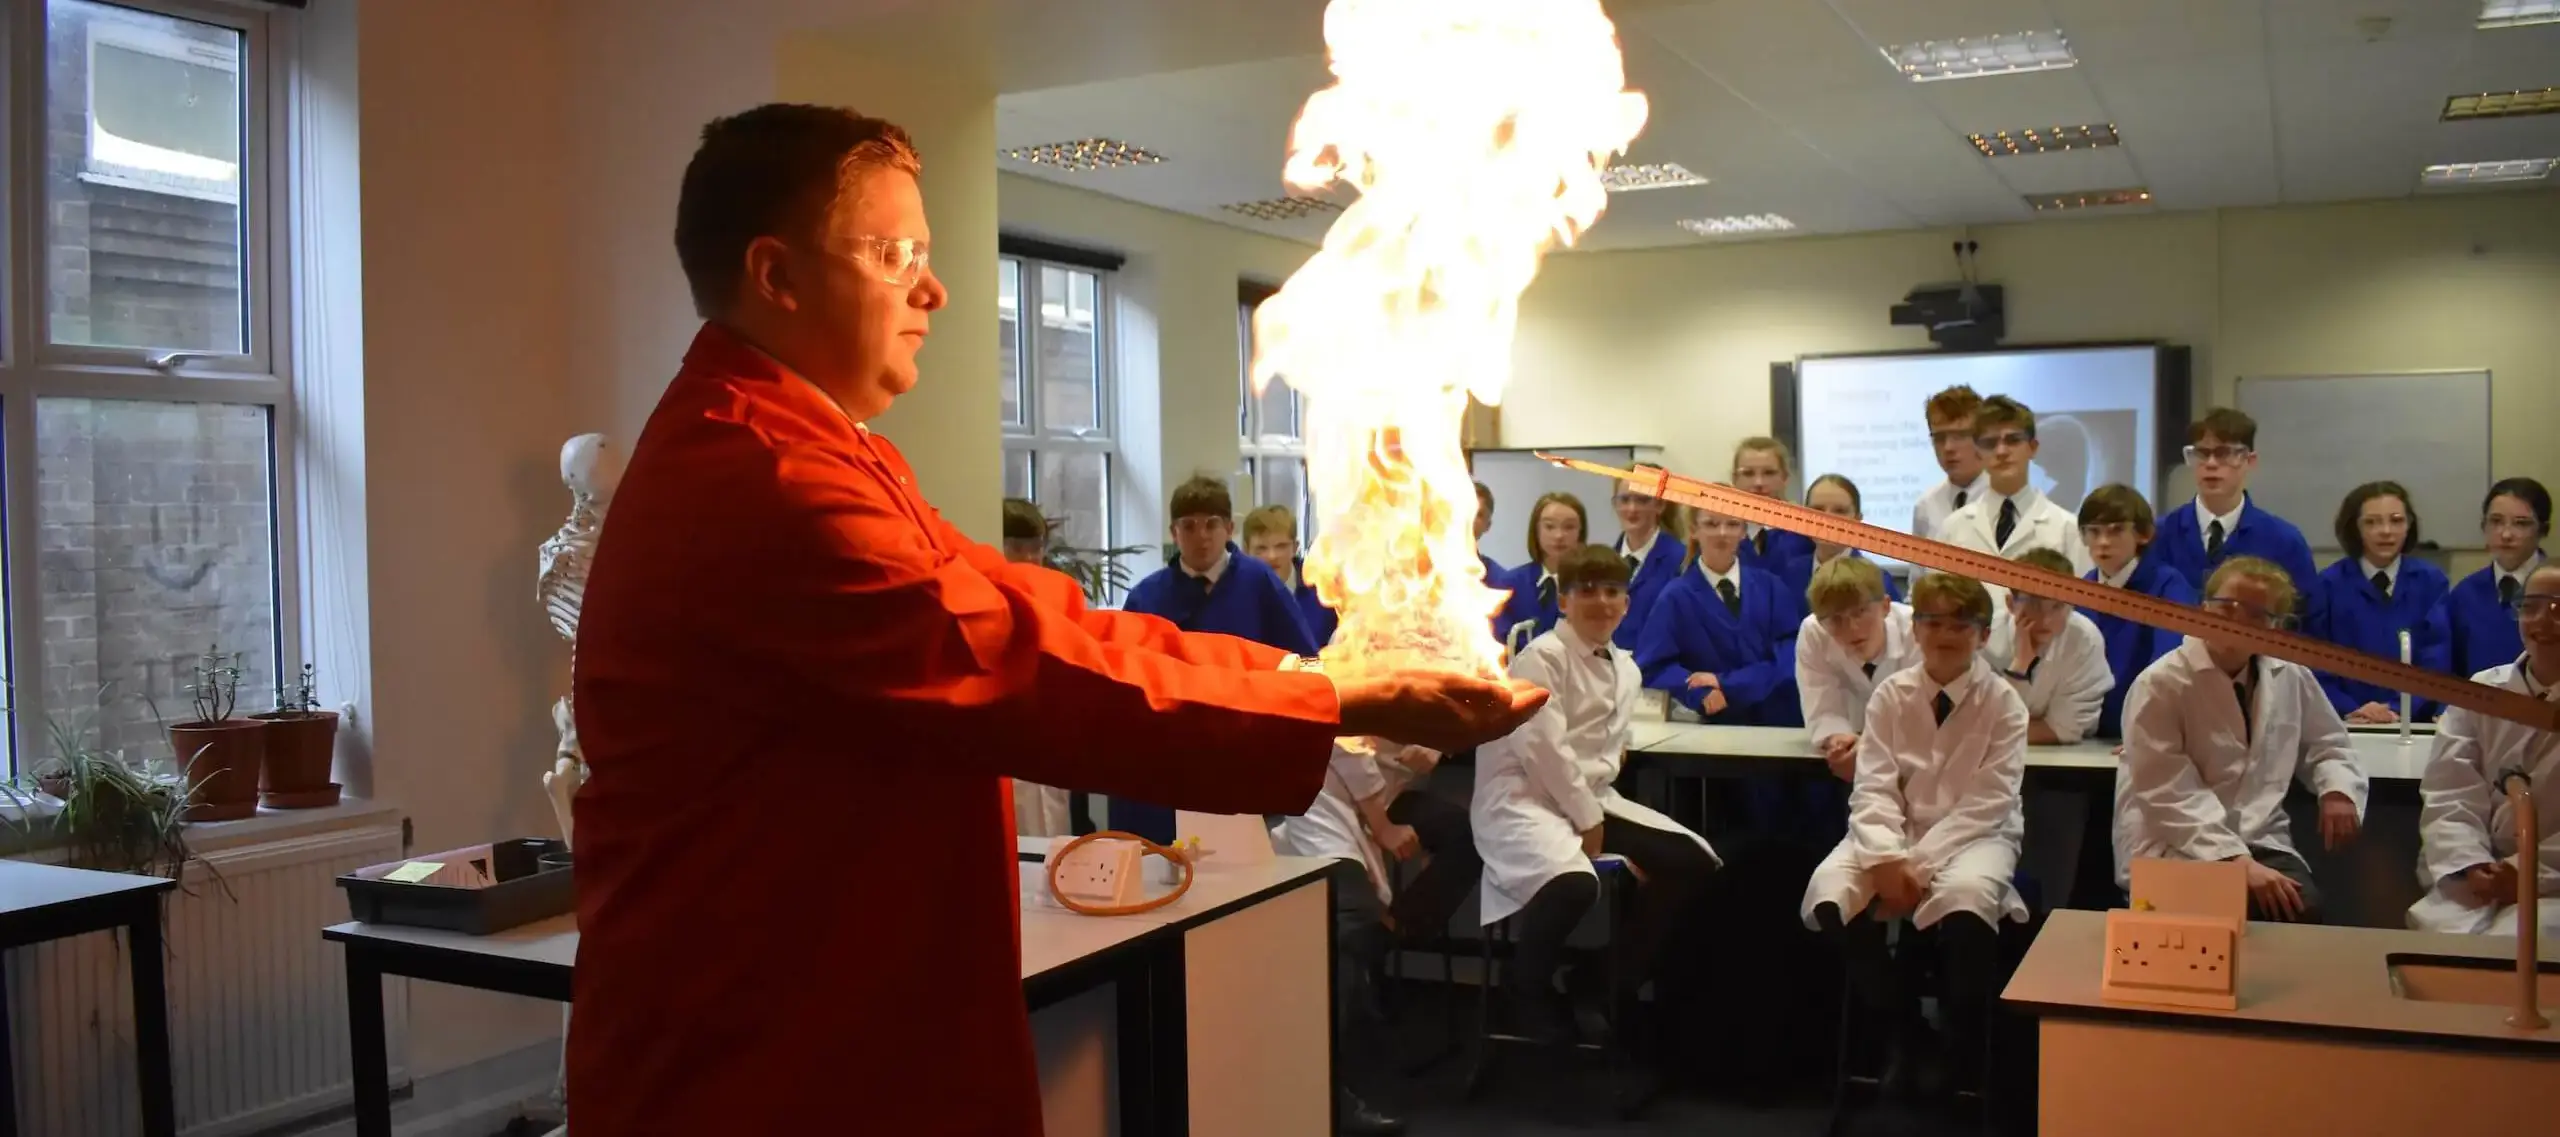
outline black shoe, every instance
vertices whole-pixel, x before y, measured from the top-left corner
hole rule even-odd
[[[1337,1133],[1360,1137],[1394,1137],[1405,1132],[1406,1124],[1402,1119],[1382,1112],[1371,1106],[1348,1089],[1344,1088],[1337,1091]]]
[[[1559,1047],[1574,1045],[1578,1040],[1577,1026],[1569,999],[1553,990],[1513,989],[1506,991],[1507,1016],[1514,1036],[1544,1045]]]

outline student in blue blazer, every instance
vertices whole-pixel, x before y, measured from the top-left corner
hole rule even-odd
[[[2345,555],[2322,572],[2319,583],[2326,599],[2307,630],[2310,634],[2371,655],[2398,659],[2398,635],[2405,630],[2412,635],[2411,662],[2430,671],[2451,672],[2450,640],[2445,604],[2450,584],[2441,569],[2403,555],[2420,541],[2420,523],[2406,490],[2395,482],[2379,481],[2358,486],[2344,498],[2334,523],[2335,535]],[[2321,673],[2320,682],[2335,709],[2351,723],[2380,724],[2398,722],[2400,693],[2372,683]],[[2417,721],[2433,720],[2440,707],[2429,700],[2415,699],[2410,712]]]
[[[1791,453],[1782,441],[1761,435],[1739,442],[1733,456],[1731,482],[1737,489],[1783,501],[1793,473]],[[1813,555],[1813,541],[1803,535],[1746,523],[1746,538],[1739,547],[1740,563],[1759,570],[1783,575],[1791,561]]]
[[[1738,560],[1745,527],[1740,520],[1690,509],[1692,566],[1661,592],[1635,650],[1635,660],[1649,687],[1662,690],[1711,723],[1802,726],[1794,663],[1796,637],[1806,613],[1804,598],[1776,574],[1749,567]]]
[[[1170,498],[1171,532],[1178,550],[1167,566],[1137,583],[1124,602],[1124,610],[1160,616],[1186,631],[1226,633],[1303,656],[1316,656],[1320,645],[1308,630],[1287,584],[1264,562],[1245,555],[1235,544],[1231,498],[1224,482],[1201,475],[1178,485]],[[1165,844],[1176,839],[1174,811],[1167,807],[1116,798],[1109,805],[1110,826]]]
[[[1851,480],[1839,474],[1825,474],[1815,479],[1807,488],[1804,503],[1808,507],[1850,520],[1863,520],[1861,493]],[[1780,574],[1798,598],[1806,597],[1814,573],[1820,566],[1843,556],[1855,559],[1866,559],[1861,551],[1817,540],[1811,543],[1810,552],[1784,565]],[[1893,602],[1903,601],[1903,592],[1896,578],[1886,573],[1882,582],[1888,599]]]
[[[1483,579],[1488,586],[1499,587],[1508,570],[1482,551],[1482,540],[1491,529],[1495,505],[1494,493],[1481,481],[1474,483],[1478,506],[1473,530],[1484,575]]]
[[[2129,486],[2111,483],[2091,492],[2083,501],[2077,515],[2081,536],[2096,566],[2085,578],[2191,607],[2199,601],[2198,591],[2172,566],[2145,553],[2155,536],[2154,515],[2145,497]],[[2123,701],[2135,680],[2146,668],[2182,643],[2182,634],[2084,608],[2079,611],[2100,629],[2115,685],[2106,696],[2094,737],[2120,739]]]
[[[1559,616],[1556,569],[1569,554],[1587,545],[1587,510],[1577,496],[1560,491],[1542,495],[1534,504],[1525,541],[1530,560],[1508,571],[1502,584],[1511,594],[1495,619],[1495,635],[1516,654],[1530,640],[1551,630]]]
[[[2538,544],[2550,532],[2551,492],[2533,478],[2506,478],[2492,485],[2484,501],[2482,526],[2491,563],[2456,583],[2448,596],[2447,609],[2454,674],[2467,675],[2513,663],[2524,650],[2513,608],[2531,575],[2546,559]]]
[[[2322,599],[2316,586],[2318,572],[2307,541],[2297,526],[2253,504],[2245,491],[2258,462],[2254,447],[2257,425],[2247,414],[2232,408],[2215,408],[2190,426],[2184,455],[2196,481],[2197,497],[2159,518],[2157,537],[2144,555],[2175,569],[2191,586],[2200,586],[2222,562],[2237,556],[2255,556],[2279,565],[2295,583],[2305,625],[2317,619]]]
[[[1685,559],[1685,545],[1667,530],[1677,524],[1677,509],[1630,483],[1621,485],[1611,501],[1622,530],[1614,549],[1627,564],[1631,573],[1627,611],[1613,635],[1614,646],[1633,652],[1647,617],[1663,588],[1680,575]]]
[[[1275,504],[1256,508],[1246,515],[1241,530],[1244,553],[1271,568],[1291,595],[1312,640],[1320,649],[1330,642],[1339,622],[1338,614],[1326,604],[1304,576],[1296,516],[1288,506]]]

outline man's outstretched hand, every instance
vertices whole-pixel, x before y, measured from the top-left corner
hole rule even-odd
[[[1518,679],[1499,682],[1451,673],[1411,670],[1373,678],[1335,680],[1341,711],[1341,732],[1347,736],[1379,736],[1448,753],[1468,749],[1506,736],[1533,716],[1549,697],[1546,691]]]

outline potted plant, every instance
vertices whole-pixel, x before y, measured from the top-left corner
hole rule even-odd
[[[18,807],[19,820],[7,824],[26,845],[66,847],[68,865],[101,871],[150,874],[174,879],[195,856],[186,839],[183,828],[190,795],[182,777],[158,773],[90,743],[87,726],[68,726],[48,716],[46,725],[54,753],[33,779],[40,792],[59,800],[60,808],[47,814],[38,799],[16,784],[0,782],[0,794]]]
[[[266,725],[259,802],[266,807],[280,809],[320,808],[338,803],[341,785],[331,780],[338,713],[319,709],[314,665],[305,662],[295,684],[277,683],[275,709],[252,717]]]
[[[193,680],[186,688],[192,699],[193,719],[166,728],[184,781],[193,788],[186,821],[236,820],[254,816],[257,806],[267,724],[254,719],[233,718],[242,674],[241,653],[219,654],[217,645],[198,658],[192,669]]]
[[[1049,543],[1045,552],[1045,565],[1076,580],[1089,604],[1099,605],[1126,591],[1134,582],[1123,558],[1146,552],[1150,546],[1132,545],[1108,549],[1086,549],[1075,547],[1064,538],[1065,518],[1048,518]]]

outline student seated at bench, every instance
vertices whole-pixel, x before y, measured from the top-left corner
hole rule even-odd
[[[1845,782],[1851,779],[1858,740],[1865,727],[1867,704],[1881,682],[1922,659],[1909,607],[1889,599],[1885,578],[1876,564],[1859,558],[1840,558],[1825,563],[1813,573],[1804,595],[1811,613],[1800,625],[1795,660],[1801,707],[1810,738],[1835,776]]]
[[[2008,619],[1985,653],[2023,699],[2030,713],[2029,743],[2037,745],[2077,743],[2095,727],[2114,679],[2108,664],[2104,637],[2095,624],[2068,602],[2009,590],[2004,601]],[[2072,577],[2072,564],[2059,552],[2039,547],[2011,558],[2014,562]]]
[[[2540,825],[2540,849],[2520,855],[2511,801],[2497,781],[2501,773],[2521,767],[2544,802],[2560,798],[2560,747],[2551,746],[2549,733],[2452,707],[2443,716],[2420,788],[2422,802],[2420,879],[2432,890],[2409,909],[2407,920],[2412,929],[2437,932],[2512,935],[2517,931],[2517,876],[2531,863],[2537,884],[2539,927],[2544,934],[2560,934],[2560,809]],[[2560,566],[2546,565],[2532,572],[2515,603],[2516,623],[2525,647],[2519,659],[2472,676],[2480,682],[2548,700],[2560,699]]]

